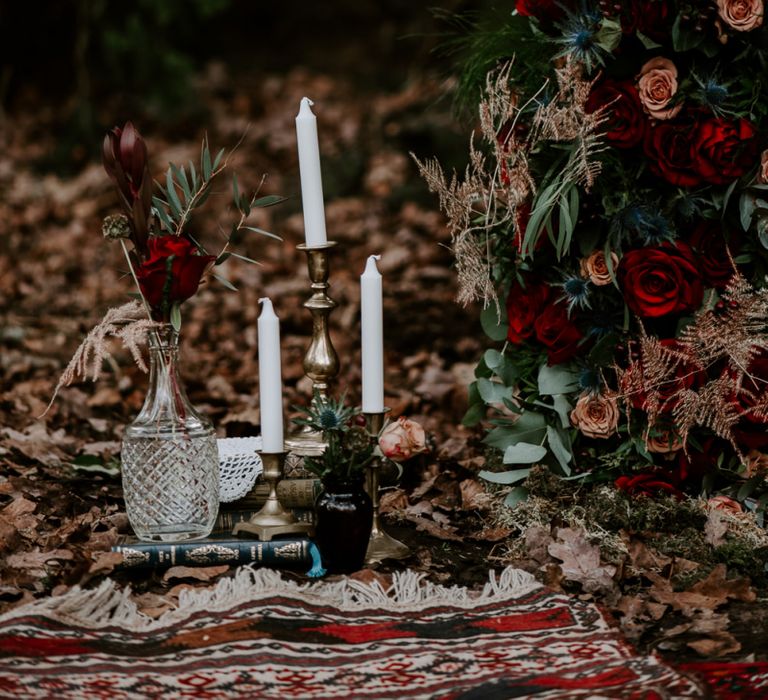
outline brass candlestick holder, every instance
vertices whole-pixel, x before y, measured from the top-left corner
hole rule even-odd
[[[280,534],[302,534],[309,535],[313,534],[314,528],[310,523],[298,523],[292,514],[284,510],[278,498],[276,490],[278,482],[282,479],[285,453],[266,453],[262,452],[263,474],[264,481],[269,485],[269,495],[263,507],[246,522],[238,523],[233,530],[233,536],[244,534],[256,535],[260,540],[269,541],[274,536]]]
[[[331,340],[327,319],[337,303],[328,296],[329,282],[329,253],[337,244],[333,240],[322,245],[309,247],[304,244],[298,245],[297,249],[306,252],[311,294],[303,306],[311,312],[313,325],[311,342],[303,361],[304,373],[313,381],[313,392],[317,392],[323,401],[327,399],[329,382],[339,373],[339,360]],[[286,447],[290,453],[288,457],[288,469],[289,473],[302,465],[304,456],[319,456],[325,450],[325,443],[322,438],[322,434],[306,427],[286,440]]]
[[[412,551],[408,546],[392,537],[382,530],[380,522],[379,507],[379,476],[382,460],[376,456],[369,464],[366,475],[367,489],[373,503],[373,524],[365,559],[365,564],[372,564],[387,559],[402,559],[408,557]],[[375,440],[382,430],[387,409],[381,412],[371,413],[364,413],[368,431]]]

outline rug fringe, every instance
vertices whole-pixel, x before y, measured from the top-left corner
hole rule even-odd
[[[279,595],[299,598],[307,602],[331,605],[341,610],[359,610],[367,607],[416,611],[432,605],[445,603],[467,608],[494,599],[507,599],[521,596],[541,586],[531,574],[511,567],[505,569],[497,576],[492,570],[482,592],[473,592],[462,586],[445,586],[426,581],[424,574],[409,570],[394,573],[392,585],[385,589],[377,579],[369,583],[347,578],[338,581],[299,583],[283,579],[278,571],[262,568],[241,567],[232,578],[223,579],[210,589],[189,589],[181,592],[177,608],[167,611],[155,620],[141,612],[132,600],[130,587],[121,588],[111,579],[104,580],[96,589],[82,589],[76,586],[65,594],[37,601],[15,608],[0,616],[0,624],[23,616],[44,614],[65,623],[88,628],[99,628],[112,625],[136,632],[149,631],[177,623],[200,611],[219,612],[252,601],[256,598]]]

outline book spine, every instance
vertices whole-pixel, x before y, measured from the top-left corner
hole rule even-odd
[[[267,541],[251,540],[223,540],[181,543],[141,543],[117,545],[111,549],[123,555],[122,569],[162,569],[177,565],[188,566],[209,566],[223,564],[236,565],[251,564],[259,566],[291,567],[295,568],[313,565],[313,553],[310,548],[312,543],[306,538]]]
[[[285,479],[279,482],[277,488],[277,495],[282,505],[286,508],[313,508],[317,498],[322,491],[322,482],[316,478],[309,479]],[[253,509],[257,510],[265,503],[269,493],[269,485],[259,480],[247,495],[233,503],[241,510]]]
[[[220,510],[213,530],[212,535],[218,535],[230,533],[238,523],[249,521],[252,516],[259,512],[258,508],[253,509],[237,510]],[[315,524],[315,514],[314,510],[307,508],[289,508],[288,510],[298,522],[303,523]]]

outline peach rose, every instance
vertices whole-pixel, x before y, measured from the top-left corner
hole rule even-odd
[[[582,277],[588,277],[593,284],[597,286],[604,286],[610,284],[612,280],[603,250],[595,250],[586,258],[580,259],[580,269]],[[612,268],[615,274],[619,261],[618,256],[612,252],[610,254],[612,264]]]
[[[670,454],[678,451],[684,446],[677,432],[669,428],[656,428],[653,432],[653,434],[646,437],[646,448],[649,452],[659,454]]]
[[[673,62],[667,58],[657,57],[645,63],[641,69],[638,81],[638,91],[640,100],[646,112],[652,117],[659,120],[668,120],[674,118],[682,108],[682,104],[670,105],[678,89],[677,77],[678,72]]]
[[[378,442],[382,452],[387,458],[398,462],[406,460],[416,454],[426,451],[426,436],[423,427],[418,423],[401,416],[397,421],[389,424],[380,434]]]
[[[761,166],[758,175],[758,182],[762,184],[768,184],[768,149],[762,153],[761,158]]]
[[[761,26],[763,21],[764,9],[764,4],[763,0],[717,0],[718,12],[720,18],[731,28],[737,31],[749,31]]]
[[[616,432],[619,416],[619,409],[615,394],[611,392],[600,394],[594,394],[587,392],[580,396],[570,416],[572,424],[587,437],[606,439]]]
[[[734,513],[740,513],[744,511],[740,503],[727,496],[720,495],[709,498],[707,502],[708,505],[711,509]]]

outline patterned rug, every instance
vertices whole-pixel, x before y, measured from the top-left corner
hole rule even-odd
[[[733,662],[720,662],[712,661],[683,664],[678,668],[686,672],[695,674],[705,680],[712,690],[712,696],[721,700],[757,700],[763,698],[768,698],[768,662],[737,663]]]
[[[705,697],[701,686],[654,656],[638,656],[607,623],[594,605],[544,589],[527,574],[510,568],[491,578],[483,591],[473,594],[462,588],[447,588],[426,583],[414,572],[399,573],[391,589],[350,580],[303,585],[283,580],[276,571],[244,569],[210,590],[183,594],[178,607],[155,621],[139,613],[126,592],[108,581],[95,590],[77,591],[12,610],[0,618],[0,698],[102,698],[109,700],[133,698],[309,698],[441,698],[455,700],[492,700],[504,698],[676,698]]]

